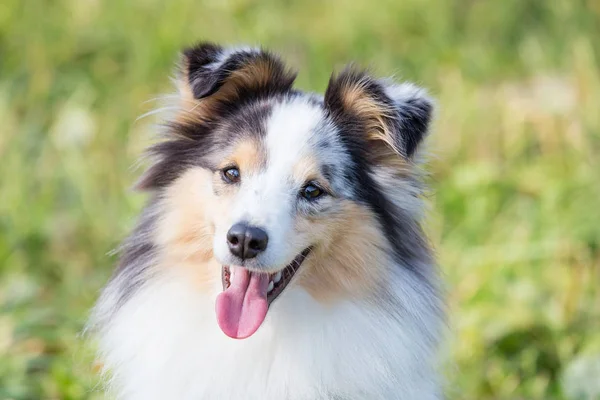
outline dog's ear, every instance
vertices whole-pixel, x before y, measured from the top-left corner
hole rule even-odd
[[[286,92],[290,90],[297,74],[289,71],[278,57],[264,50],[248,48],[236,49],[229,49],[210,43],[204,42],[184,50],[180,67],[179,86],[182,97],[187,104],[187,110],[194,106],[195,116],[210,117],[212,113],[219,111],[221,105],[232,105],[248,96],[257,97]]]
[[[152,146],[146,154],[154,160],[154,164],[145,172],[135,185],[136,190],[151,190],[165,186],[178,176],[186,166],[192,164],[197,158],[197,150],[206,148],[204,144],[214,126],[213,122],[236,110],[240,105],[250,100],[286,92],[291,90],[296,74],[287,70],[279,58],[266,51],[251,48],[229,49],[210,43],[200,43],[183,51],[177,83],[180,91],[179,104],[174,118],[166,124],[166,139]]]
[[[333,116],[342,126],[342,134],[361,136],[366,142],[367,148],[376,160],[381,162],[408,159],[412,157],[416,149],[427,133],[433,109],[433,103],[424,90],[410,83],[397,84],[391,81],[373,79],[364,71],[349,67],[338,75],[331,77],[325,96],[325,104]]]

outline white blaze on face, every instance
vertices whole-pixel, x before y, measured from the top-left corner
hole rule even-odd
[[[259,173],[245,175],[242,170],[241,185],[232,205],[230,220],[231,224],[242,221],[260,227],[266,231],[269,237],[268,248],[258,258],[260,264],[276,271],[291,261],[303,248],[301,243],[294,243],[293,228],[299,189],[305,184],[294,177],[294,167],[305,157],[315,151],[311,145],[311,136],[315,134],[315,129],[324,117],[320,108],[300,98],[289,101],[275,106],[266,124],[266,137],[262,140],[266,153],[267,164]],[[217,236],[222,236],[215,245],[215,253],[222,258],[226,257],[225,235],[228,227],[218,227]]]

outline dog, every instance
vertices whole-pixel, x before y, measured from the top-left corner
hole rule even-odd
[[[412,84],[374,78],[368,71],[352,66],[331,77],[324,96],[300,91],[293,86],[296,75],[276,55],[263,49],[225,47],[205,41],[183,51],[176,80],[178,93],[164,126],[164,138],[148,150],[150,165],[135,186],[149,193],[149,201],[131,235],[122,243],[120,262],[92,312],[89,327],[97,339],[99,360],[104,364],[107,390],[120,399],[281,399],[298,400],[333,399],[441,399],[443,387],[436,359],[445,315],[440,282],[431,247],[421,227],[423,211],[423,144],[435,106],[426,91]]]

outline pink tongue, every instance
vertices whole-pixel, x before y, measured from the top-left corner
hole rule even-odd
[[[263,274],[251,273],[244,268],[239,267],[235,267],[235,274],[232,279],[230,287],[218,295],[215,308],[218,325],[227,336],[238,339],[243,339],[248,337],[255,333],[265,319],[268,310],[267,291],[269,280],[268,274]]]

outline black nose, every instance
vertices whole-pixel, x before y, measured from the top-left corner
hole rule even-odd
[[[257,227],[248,226],[246,223],[237,223],[231,227],[227,234],[228,245],[231,253],[243,259],[248,259],[256,257],[258,254],[266,249],[268,242],[268,235],[264,230]]]

